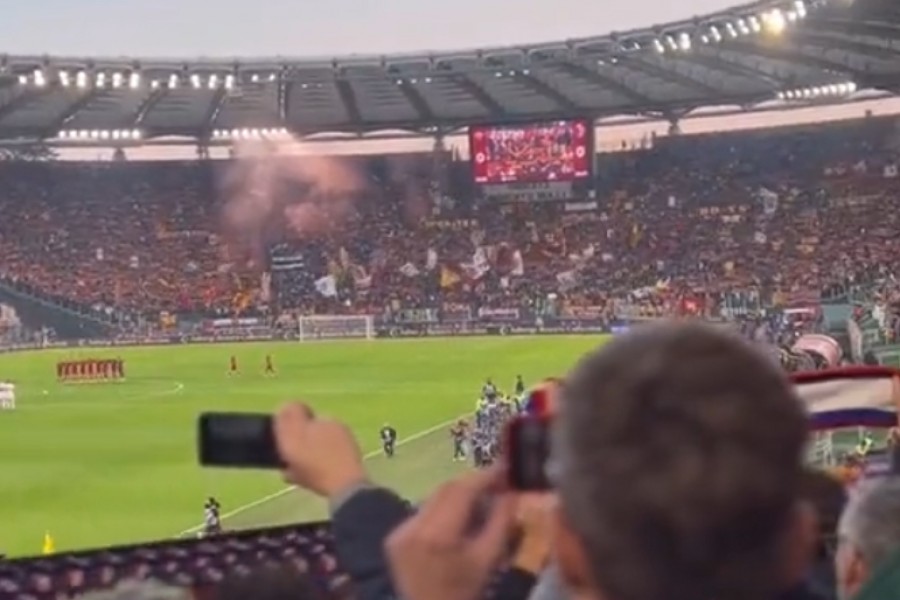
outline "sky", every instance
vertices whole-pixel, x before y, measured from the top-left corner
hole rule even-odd
[[[0,0],[0,53],[65,55],[177,57],[181,58],[249,56],[326,57],[343,55],[456,49],[546,41],[603,34],[689,18],[738,4],[741,0],[628,0],[624,2],[608,0],[37,0]]]

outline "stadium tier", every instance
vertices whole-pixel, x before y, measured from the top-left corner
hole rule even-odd
[[[665,26],[555,44],[374,59],[181,61],[0,55],[0,552],[0,600],[69,598],[149,579],[213,600],[230,590],[312,586],[297,597],[425,600],[397,576],[397,559],[457,545],[434,543],[415,553],[416,504],[482,485],[493,494],[536,491],[515,477],[530,473],[564,501],[584,492],[583,508],[603,503],[563,478],[609,472],[636,496],[616,503],[652,512],[646,523],[693,525],[713,515],[732,540],[750,539],[747,497],[771,508],[821,500],[798,480],[823,474],[838,487],[836,521],[846,493],[900,472],[900,284],[900,110],[870,111],[868,102],[891,101],[900,79],[897,9],[886,1],[767,0]],[[554,582],[546,528],[528,520],[535,495],[517,496],[517,541],[509,558],[491,563],[477,592],[458,596],[524,600],[539,577]],[[426,150],[323,153],[306,135],[355,133],[343,148],[396,140],[396,128]],[[643,127],[650,112],[668,127],[621,143],[609,134],[607,116]],[[674,547],[698,549],[684,573],[732,572],[712,562],[720,552],[692,539]],[[723,104],[735,121],[701,134],[686,134],[681,125]],[[726,598],[756,580],[782,580],[770,573],[738,586],[695,586],[677,598]],[[736,457],[736,466],[688,490],[659,465],[678,464],[690,482]],[[671,485],[666,502],[689,500],[670,521],[664,503],[637,493]],[[217,466],[271,465],[272,471],[201,468],[197,459],[215,454]],[[830,564],[832,532],[824,530],[817,566]],[[571,467],[592,454],[570,449],[596,441],[596,463]],[[586,530],[612,530],[631,516],[622,513]],[[479,524],[505,504],[498,501],[468,519]],[[744,511],[705,509],[728,497]],[[499,462],[511,479],[485,483]],[[306,406],[277,410],[282,401],[299,398]],[[622,598],[657,598],[644,590]],[[551,439],[550,422],[567,432]]]

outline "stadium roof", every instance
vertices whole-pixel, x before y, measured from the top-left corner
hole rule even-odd
[[[786,103],[815,103],[853,94],[859,88],[894,90],[900,78],[900,7],[889,0],[764,0],[691,20],[603,36],[529,45],[432,53],[316,59],[207,59],[97,58],[0,55],[0,139],[53,138],[88,142],[101,139],[129,141],[166,136],[186,136],[211,139],[325,132],[366,132],[397,129],[420,131],[452,130],[469,124],[548,119],[576,116],[599,117],[628,114],[654,114],[674,120],[698,107],[728,104],[750,107],[777,99]]]

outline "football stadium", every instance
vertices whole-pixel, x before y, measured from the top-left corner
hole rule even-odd
[[[678,21],[558,41],[425,52],[309,58],[173,58],[110,56],[0,54],[0,600],[82,597],[136,584],[115,598],[157,598],[161,587],[194,598],[493,598],[516,600],[552,584],[557,595],[615,600],[674,598],[896,598],[900,565],[900,486],[900,269],[900,11],[889,0],[759,0]],[[758,559],[793,535],[797,506],[814,511],[815,549],[796,561]],[[489,561],[477,549],[510,505],[509,526]],[[474,485],[482,485],[469,515],[454,514]],[[786,596],[761,581],[802,586],[805,595]],[[451,531],[455,521],[476,523],[465,534]]]

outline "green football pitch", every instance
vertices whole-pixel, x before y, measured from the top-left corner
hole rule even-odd
[[[449,423],[472,409],[484,378],[489,377],[508,390],[519,373],[529,382],[564,373],[580,355],[606,341],[604,336],[432,339],[403,341],[245,344],[30,352],[0,355],[0,378],[16,382],[18,410],[0,413],[0,551],[16,556],[39,554],[45,531],[53,535],[57,551],[130,543],[189,534],[201,520],[204,498],[214,494],[222,504],[225,528],[245,528],[325,517],[324,503],[302,492],[287,490],[277,473],[202,469],[196,463],[196,416],[206,410],[270,412],[285,400],[302,399],[318,412],[345,420],[359,436],[374,480],[390,485],[411,499],[423,498],[435,485],[466,466],[450,461]],[[55,366],[58,360],[116,357],[126,360],[127,380],[121,383],[57,384]],[[394,460],[379,457],[377,433],[383,422],[391,422],[402,441]],[[263,376],[264,355],[273,355],[278,376]],[[229,378],[226,373],[229,356],[236,355],[242,374]]]

